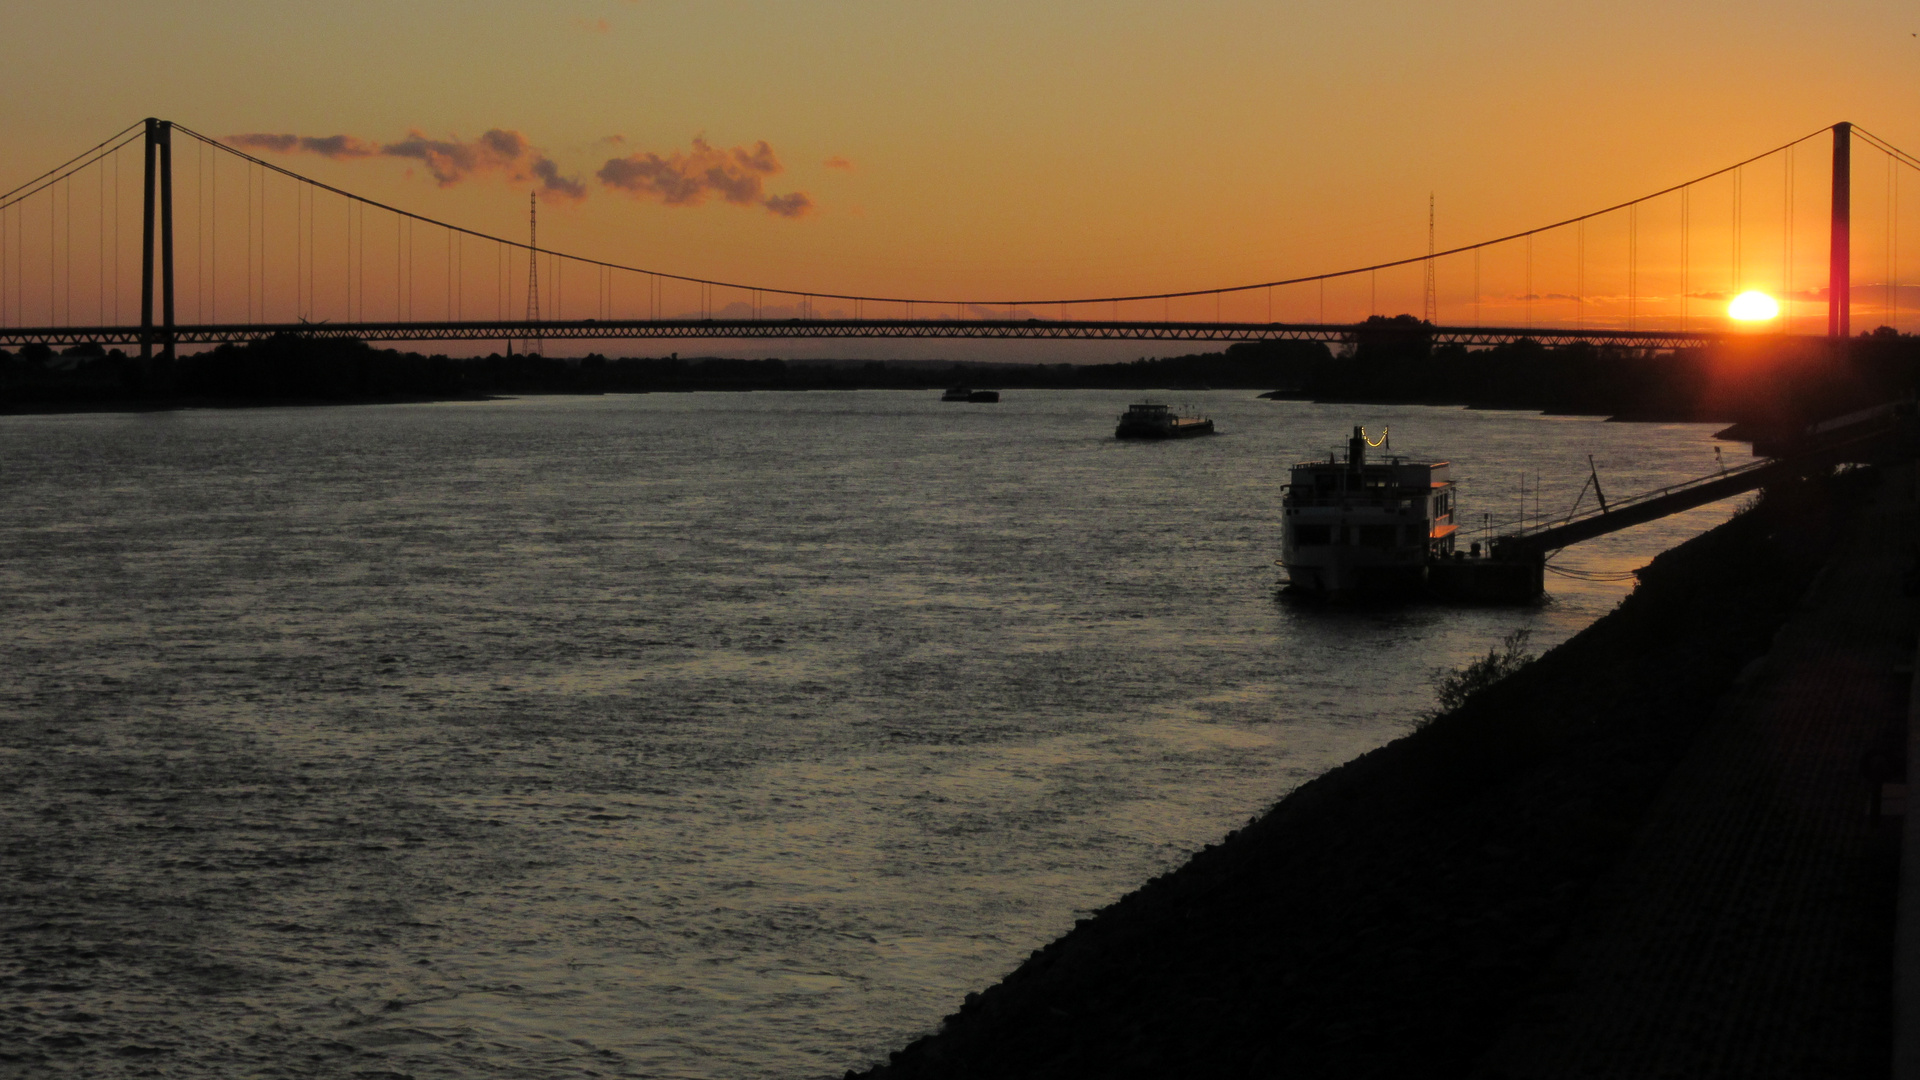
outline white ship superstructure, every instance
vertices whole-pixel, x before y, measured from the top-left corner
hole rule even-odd
[[[1332,596],[1409,592],[1423,588],[1430,564],[1453,557],[1456,529],[1453,520],[1453,491],[1448,462],[1413,462],[1389,454],[1380,464],[1367,461],[1369,442],[1362,428],[1354,427],[1345,461],[1305,462],[1294,465],[1283,502],[1283,559],[1293,589]]]

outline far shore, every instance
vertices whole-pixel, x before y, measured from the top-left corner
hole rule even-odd
[[[1575,344],[1552,350],[1528,340],[1473,350],[1429,341],[1416,319],[1375,319],[1337,353],[1325,343],[1281,340],[1234,343],[1217,352],[1151,357],[1120,363],[980,363],[890,359],[800,360],[665,356],[560,358],[527,353],[459,358],[380,349],[361,341],[285,336],[146,362],[86,344],[57,353],[40,344],[0,353],[0,414],[145,412],[184,408],[234,408],[472,400],[544,394],[972,389],[1012,394],[1039,389],[1100,389],[1150,394],[1214,390],[1246,391],[1264,398],[1340,403],[1429,405],[1606,417],[1624,421],[1741,423],[1766,429],[1797,425],[1910,395],[1920,339],[1877,331],[1836,349],[1794,341],[1742,342],[1671,352]]]

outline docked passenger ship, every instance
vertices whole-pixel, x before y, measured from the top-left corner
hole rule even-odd
[[[1282,560],[1294,590],[1330,596],[1417,592],[1425,586],[1431,564],[1454,557],[1453,489],[1447,462],[1411,462],[1390,454],[1383,463],[1369,463],[1367,454],[1370,444],[1362,427],[1354,427],[1345,461],[1306,462],[1294,465],[1283,502]]]

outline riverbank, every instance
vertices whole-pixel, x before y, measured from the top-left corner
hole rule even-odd
[[[1772,759],[1737,774],[1699,748],[1741,743],[1736,719],[1764,657],[1836,550],[1859,541],[1881,477],[1866,471],[1772,493],[1755,509],[1655,559],[1618,610],[1450,716],[1308,782],[1246,827],[1080,924],[948,1017],[940,1031],[899,1051],[867,1078],[1261,1075],[1344,1077],[1582,1075],[1578,1062],[1550,1054],[1569,1010],[1591,1009],[1613,989],[1660,982],[1657,971],[1612,984],[1593,958],[1653,944],[1635,939],[1628,898],[1662,883],[1631,876],[1648,845],[1643,829],[1692,805],[1671,793],[1675,781],[1716,790],[1714,777],[1757,783]],[[1841,980],[1890,966],[1892,873],[1864,840],[1849,850],[1846,883],[1813,885],[1852,913],[1822,946],[1845,954],[1825,970]],[[1828,1008],[1855,1012],[1817,1061],[1778,1059],[1782,1075],[1884,1074],[1887,1016],[1850,999]],[[1725,1003],[1703,990],[1728,972],[1691,970],[1691,1015],[1671,1018],[1663,1030],[1676,1044]],[[1831,763],[1858,760],[1857,736],[1827,750],[1823,783],[1868,806],[1869,781]],[[1848,579],[1865,600],[1907,610],[1895,582]],[[1793,923],[1770,907],[1755,932],[1795,943]],[[1885,975],[1858,988],[1859,1000],[1885,1002]],[[1786,1023],[1770,1012],[1717,1033]],[[1834,827],[1868,833],[1864,809]],[[1891,633],[1911,649],[1910,612]],[[1666,1074],[1643,1054],[1638,1075]],[[1878,549],[1875,573],[1887,575],[1888,552]],[[1800,971],[1763,972],[1769,985]],[[1797,700],[1820,700],[1818,680]]]
[[[35,416],[81,414],[135,414],[173,412],[192,409],[231,409],[294,408],[437,403],[444,402],[495,400],[502,396],[479,395],[429,396],[398,395],[340,399],[308,398],[232,398],[197,396],[189,397],[117,398],[75,402],[0,402],[0,416]]]
[[[173,361],[142,361],[87,343],[57,354],[44,344],[0,351],[0,412],[125,411],[129,401],[164,408],[181,399],[217,399],[238,405],[261,401],[365,402],[391,399],[450,400],[500,395],[775,390],[940,389],[960,385],[981,389],[1267,390],[1262,396],[1335,403],[1447,405],[1664,422],[1705,421],[1787,427],[1912,395],[1920,342],[1883,328],[1836,349],[1828,344],[1755,338],[1672,352],[1576,344],[1552,351],[1529,339],[1470,350],[1459,344],[1434,345],[1429,328],[1408,316],[1367,319],[1338,355],[1322,342],[1241,341],[1216,352],[1092,364],[994,363],[886,359],[796,360],[680,356],[611,358],[596,352],[568,359],[526,353],[458,358],[374,348],[362,341],[289,335],[184,354]]]
[[[243,344],[224,344],[169,360],[142,361],[95,345],[75,346],[58,355],[45,346],[28,346],[16,354],[0,348],[0,413],[149,411],[212,402],[237,407],[268,403],[370,403],[394,400],[461,400],[503,395],[886,389],[939,391],[958,384],[981,389],[1067,389],[1268,388],[1283,368],[1328,361],[1325,345],[1292,341],[1220,353],[1107,364],[975,363],[915,360],[797,360],[667,356],[612,358],[596,353],[566,358],[524,353],[457,358],[373,348],[363,341],[287,336]]]

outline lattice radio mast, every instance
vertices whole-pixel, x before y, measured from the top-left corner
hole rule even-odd
[[[1435,251],[1434,196],[1430,191],[1429,206],[1429,253],[1425,264],[1424,299],[1424,320],[1431,325],[1437,321],[1437,293],[1434,260]]]
[[[537,227],[537,192],[530,192],[529,258],[528,289],[526,321],[537,327],[541,317],[540,312],[538,274]],[[533,352],[543,353],[542,340],[535,332]]]

